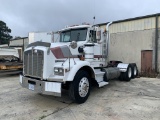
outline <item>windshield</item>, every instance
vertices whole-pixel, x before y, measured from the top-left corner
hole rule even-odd
[[[79,41],[85,41],[86,39],[87,32],[87,28],[83,29],[85,28],[81,29],[74,29],[66,31],[63,31],[60,36],[60,42],[64,42]]]

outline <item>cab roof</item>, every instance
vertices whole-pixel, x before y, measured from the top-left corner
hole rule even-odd
[[[74,26],[70,26],[63,29],[58,32],[60,32],[73,29],[86,28],[88,28],[92,26],[90,25],[72,25]]]

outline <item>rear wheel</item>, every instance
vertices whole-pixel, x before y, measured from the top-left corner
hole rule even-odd
[[[132,68],[130,64],[129,64],[126,72],[124,73],[123,74],[124,80],[126,81],[130,81],[132,76]]]
[[[70,98],[75,102],[80,104],[85,102],[88,98],[88,97],[90,94],[90,89],[91,87],[90,80],[91,82],[90,77],[86,71],[81,70],[81,71],[78,72],[75,77],[72,83],[70,84],[69,93]]]
[[[130,81],[132,76],[132,68],[130,64],[129,64],[127,68],[126,72],[121,72],[121,74],[119,78],[121,81]]]
[[[132,65],[131,63],[132,69],[132,78],[136,78],[138,75],[138,69],[136,64],[134,62]]]

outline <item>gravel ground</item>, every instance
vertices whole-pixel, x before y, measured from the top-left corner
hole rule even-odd
[[[8,76],[0,76],[0,120],[54,120],[52,119],[61,120],[103,120],[103,119],[110,120],[160,120],[160,79],[142,78],[138,78],[134,79],[129,82],[123,82],[116,80],[112,80],[109,85],[102,88],[92,87],[91,95],[90,95],[88,100],[83,104],[78,104],[74,103],[69,99],[67,91],[63,91],[63,95],[59,98],[60,97],[49,96],[38,94],[24,88],[19,85],[19,77],[20,76],[16,75]]]

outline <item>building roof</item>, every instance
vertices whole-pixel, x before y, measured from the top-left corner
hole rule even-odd
[[[126,19],[122,20],[113,21],[113,23],[117,23],[130,21],[135,20],[147,18],[153,17],[160,16],[160,13],[155,13],[157,14],[145,15],[147,16],[142,16],[131,18]],[[108,22],[104,23],[96,24],[100,26],[102,25],[106,25]]]
[[[21,37],[19,38],[11,39],[10,41],[18,40],[23,39],[27,39],[29,37]]]

